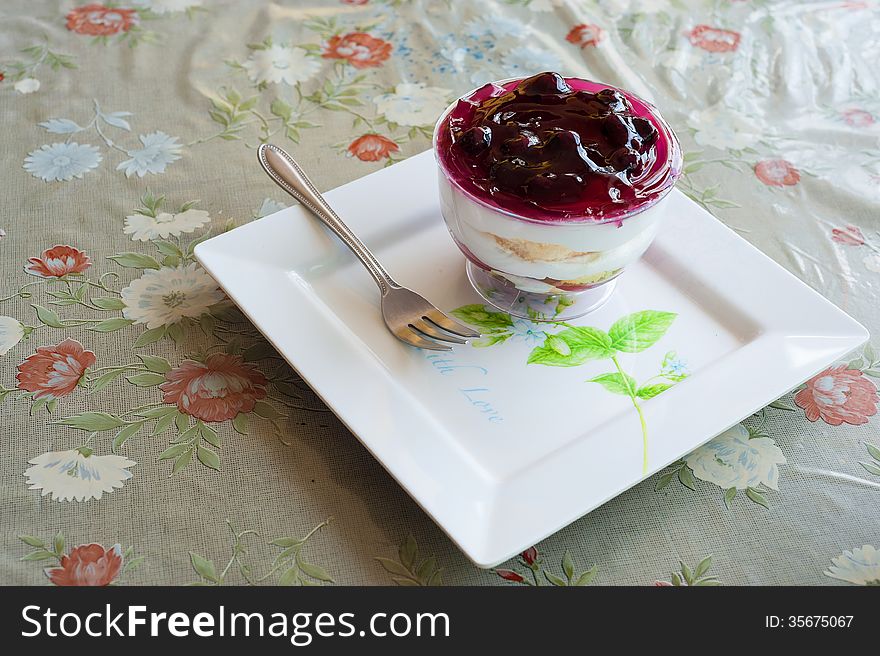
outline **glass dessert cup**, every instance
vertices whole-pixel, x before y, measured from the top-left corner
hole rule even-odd
[[[578,200],[582,205],[569,205],[566,212],[555,215],[531,204],[485,194],[450,164],[450,119],[460,109],[459,100],[453,103],[439,120],[434,132],[434,149],[439,171],[438,179],[442,215],[455,242],[467,260],[467,275],[473,287],[486,302],[512,315],[537,321],[560,321],[575,318],[597,309],[610,298],[618,278],[628,266],[641,257],[653,240],[667,210],[668,194],[681,171],[681,152],[675,136],[653,107],[625,91],[618,90],[633,106],[641,109],[656,129],[656,153],[664,157],[663,181],[651,193],[633,202],[611,205],[606,196],[604,212],[593,211],[590,198]],[[517,86],[522,79],[496,82],[466,94],[460,101],[472,102],[479,93],[490,99]],[[571,89],[591,91],[615,88],[584,80],[565,78]]]

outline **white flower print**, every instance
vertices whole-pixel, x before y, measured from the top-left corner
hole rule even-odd
[[[495,68],[491,66],[484,65],[471,69],[469,75],[470,82],[475,88],[496,80],[501,76]]]
[[[851,551],[845,551],[839,556],[832,559],[832,565],[823,573],[829,577],[859,585],[880,586],[880,551],[871,545],[865,545],[861,548],[855,548]]]
[[[778,470],[777,465],[786,463],[786,458],[770,437],[761,437],[751,438],[747,429],[739,423],[697,449],[685,457],[686,464],[690,467],[696,477],[707,482],[713,483],[725,490],[732,488],[739,490],[758,487],[761,483],[774,490],[778,490]]]
[[[6,231],[4,229],[0,228],[0,239],[2,239],[6,237],[7,235]]]
[[[488,12],[468,21],[464,27],[464,36],[473,39],[478,39],[486,37],[499,38],[524,36],[528,31],[528,27],[519,19],[512,17],[506,17],[499,14]]]
[[[505,72],[510,76],[529,76],[542,71],[557,70],[562,67],[562,63],[558,55],[551,51],[530,46],[516,48],[502,56],[502,62]]]
[[[531,0],[528,4],[528,8],[536,12],[548,12],[553,11],[564,4],[565,0]]]
[[[865,267],[869,270],[873,272],[880,273],[880,254],[875,253],[871,253],[863,258],[863,263]]]
[[[41,85],[40,80],[33,78],[22,78],[13,85],[16,91],[21,94],[29,94],[38,91]]]
[[[397,85],[392,93],[381,94],[373,99],[379,113],[383,114],[388,121],[406,126],[420,126],[433,125],[447,106],[450,90],[436,87],[428,87],[421,83],[402,83]]]
[[[256,211],[254,215],[257,218],[261,218],[279,211],[286,209],[287,205],[269,198],[265,198],[260,206]]]
[[[303,48],[274,45],[267,48],[255,50],[243,65],[250,79],[257,83],[285,83],[291,85],[307,81],[315,75],[320,68],[320,64],[314,59],[309,56],[307,51]]]
[[[657,58],[657,63],[668,71],[679,74],[670,78],[671,82],[677,86],[680,90],[684,89],[688,76],[692,74],[692,70],[701,66],[704,62],[700,49],[688,48],[678,47],[680,48],[671,48],[659,54]]]
[[[97,147],[74,142],[64,143],[58,143],[44,145],[28,154],[24,161],[23,167],[34,176],[47,182],[56,181],[67,181],[77,178],[81,179],[84,174],[97,167],[103,159]]]
[[[116,488],[120,488],[133,475],[127,469],[137,463],[119,455],[95,456],[90,449],[83,447],[76,450],[47,452],[29,461],[33,466],[24,471],[31,489],[42,490],[42,497],[51,494],[54,501],[84,501],[101,498],[105,492],[110,493]]]
[[[159,238],[165,239],[171,236],[177,237],[184,233],[190,233],[210,222],[211,218],[205,210],[188,209],[179,213],[160,212],[153,216],[137,213],[126,217],[123,232],[130,235],[133,241],[148,241]]]
[[[150,329],[173,324],[186,317],[198,317],[207,312],[208,308],[224,298],[215,281],[195,263],[183,265],[146,270],[141,277],[131,282],[129,286],[121,290],[121,296],[126,306],[123,310],[123,315],[137,323],[145,324]]]
[[[166,14],[184,11],[194,8],[202,6],[202,0],[133,0],[132,5],[138,8],[147,9],[158,14]]]
[[[126,176],[130,177],[136,173],[140,178],[149,173],[163,173],[167,165],[181,158],[181,151],[183,147],[176,138],[159,131],[148,134],[140,135],[139,139],[144,147],[140,149],[134,149],[126,151],[131,159],[126,160],[117,165],[117,170],[124,170]]]
[[[7,316],[0,316],[0,356],[4,355],[12,349],[25,336],[25,330],[21,322],[14,318]]]
[[[725,149],[740,150],[754,144],[758,137],[754,133],[753,122],[742,114],[732,109],[717,105],[700,111],[692,112],[687,119],[688,125],[695,130],[694,139],[700,146],[712,146],[719,149]]]
[[[668,0],[607,0],[600,5],[604,11],[611,16],[616,17],[625,14],[654,14],[668,11],[670,7]]]

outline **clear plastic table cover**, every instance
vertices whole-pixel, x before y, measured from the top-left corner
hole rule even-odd
[[[321,188],[330,188],[425,150],[435,119],[453,97],[489,80],[549,70],[606,81],[653,100],[677,132],[687,155],[681,190],[742,236],[873,330],[880,322],[876,292],[880,276],[880,7],[877,2],[787,2],[716,0],[434,2],[361,0],[239,3],[190,0],[140,0],[104,5],[14,0],[0,7],[0,112],[4,126],[0,231],[0,396],[2,403],[0,582],[7,584],[163,584],[206,583],[439,584],[865,584],[880,581],[880,441],[877,414],[880,356],[868,346],[703,447],[492,572],[469,563],[235,310],[191,256],[196,241],[281,207],[287,201],[257,169],[252,147],[267,138],[294,151]]]

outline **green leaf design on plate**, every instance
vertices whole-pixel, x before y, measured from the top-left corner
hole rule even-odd
[[[613,373],[607,373],[595,377],[586,381],[601,384],[607,391],[617,394],[630,396],[637,385],[636,380],[627,374]]]
[[[553,350],[559,355],[563,357],[567,357],[571,355],[571,348],[565,340],[556,335],[548,335],[544,344],[549,348]]]
[[[486,306],[479,304],[473,304],[460,307],[450,313],[457,318],[467,323],[481,328],[488,332],[506,332],[513,327],[513,323],[512,318],[508,314],[501,312],[489,310]]]
[[[59,423],[76,429],[90,431],[94,432],[108,430],[124,426],[128,423],[116,416],[101,412],[85,412],[83,413],[61,419]]]
[[[646,385],[640,388],[636,391],[636,395],[640,398],[645,399],[650,399],[671,388],[674,384],[661,383],[660,384]]]
[[[512,336],[512,333],[508,332],[501,333],[491,333],[471,342],[471,346],[478,348],[487,348],[504,342]]]
[[[554,335],[548,336],[542,345],[534,348],[527,361],[528,364],[540,364],[548,366],[560,366],[567,367],[578,366],[589,360],[609,358],[614,352],[611,347],[611,339],[608,334],[601,330],[590,327],[572,327]],[[562,355],[567,349],[568,355]]]
[[[611,341],[611,346],[614,350],[630,353],[638,353],[648,348],[657,342],[666,332],[676,317],[676,313],[646,310],[628,315],[615,322],[609,330]]]

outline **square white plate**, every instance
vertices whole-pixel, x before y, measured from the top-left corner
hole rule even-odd
[[[460,347],[442,356],[405,346],[388,333],[379,315],[379,293],[368,273],[329,231],[297,205],[199,244],[195,256],[245,314],[391,474],[478,566],[491,567],[546,537],[642,480],[643,434],[632,400],[586,380],[615,370],[612,360],[594,360],[572,368],[527,364],[530,352],[545,341],[541,329],[554,334],[564,329],[514,321],[507,341],[487,348]],[[621,317],[644,309],[678,313],[665,335],[640,353],[619,353],[620,366],[643,385],[659,374],[667,351],[687,362],[689,377],[658,396],[640,401],[647,430],[648,475],[657,471],[782,395],[868,339],[863,327],[679,193],[672,192],[670,218],[645,256],[622,276],[613,297],[603,308],[572,323],[607,330]],[[465,278],[464,259],[451,240],[440,214],[433,155],[427,152],[329,192],[326,197],[400,282],[419,291],[445,311],[480,302]]]

